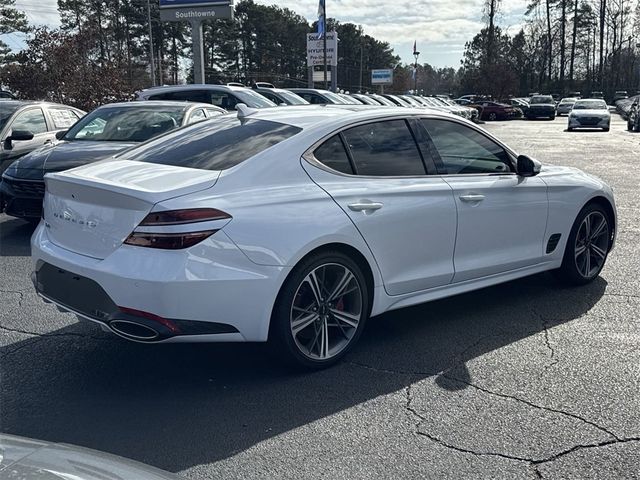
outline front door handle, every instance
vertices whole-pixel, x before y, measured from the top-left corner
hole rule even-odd
[[[468,195],[463,195],[459,197],[462,201],[469,203],[478,202],[479,202],[485,199],[484,195],[478,194],[466,194]]]
[[[353,211],[359,211],[364,212],[380,210],[383,206],[383,204],[379,202],[362,201],[354,203],[348,205],[348,208]]]

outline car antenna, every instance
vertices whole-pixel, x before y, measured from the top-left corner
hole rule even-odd
[[[252,115],[258,112],[258,109],[249,107],[245,104],[243,103],[239,103],[236,105],[236,109],[238,112],[238,117],[239,119],[243,119]]]

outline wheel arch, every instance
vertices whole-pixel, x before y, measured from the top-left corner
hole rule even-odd
[[[592,198],[585,204],[583,208],[592,205],[598,205],[602,207],[605,211],[612,226],[611,233],[609,240],[609,250],[611,250],[613,246],[617,227],[616,222],[616,217],[615,210],[610,200],[603,196],[597,196]]]

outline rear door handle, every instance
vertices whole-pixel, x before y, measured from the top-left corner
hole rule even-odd
[[[466,194],[468,195],[463,195],[459,197],[463,202],[471,203],[474,202],[479,202],[485,199],[484,195],[478,194]]]
[[[383,206],[383,204],[379,202],[360,201],[360,202],[353,203],[348,205],[348,208],[353,211],[362,211],[360,212],[375,211],[381,209]]]

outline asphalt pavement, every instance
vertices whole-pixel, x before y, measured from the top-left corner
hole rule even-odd
[[[566,116],[555,120],[489,122],[484,127],[519,151],[551,164],[576,166],[607,181],[615,190],[619,219],[617,245],[599,279],[582,288],[565,288],[548,273],[372,318],[355,350],[339,366],[316,373],[291,372],[270,359],[261,345],[142,345],[129,343],[39,301],[30,284],[29,238],[33,227],[0,214],[0,431],[52,441],[70,443],[126,456],[194,479],[532,478],[621,479],[640,478],[640,171],[640,135],[627,132],[623,120],[615,114],[610,132],[566,132]]]

